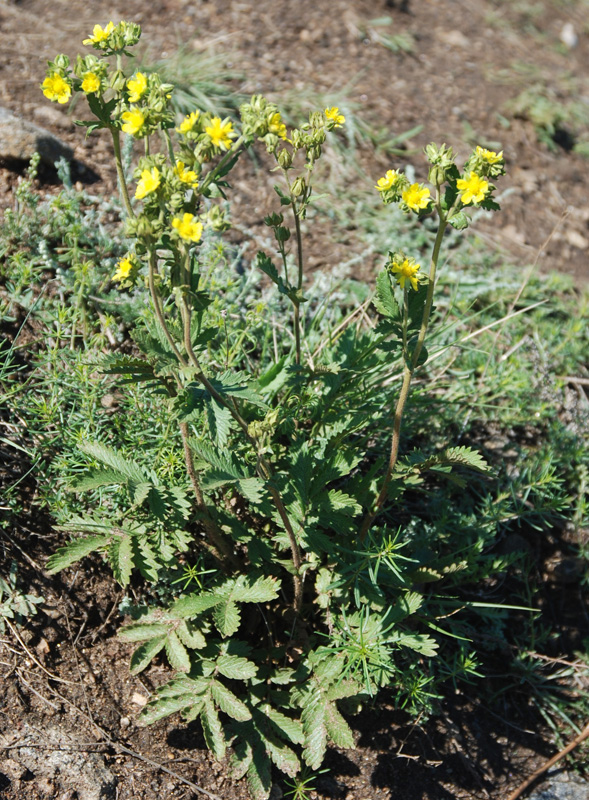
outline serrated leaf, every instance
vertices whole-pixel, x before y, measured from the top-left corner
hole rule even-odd
[[[76,479],[68,488],[72,491],[76,492],[89,491],[107,485],[118,485],[127,483],[127,478],[121,473],[112,469],[107,469],[103,470],[93,470],[86,476]]]
[[[221,710],[229,716],[239,722],[244,722],[251,719],[251,713],[247,707],[241,700],[219,681],[213,680],[210,685],[212,697]]]
[[[277,710],[268,704],[260,705],[260,710],[282,735],[286,737],[295,744],[304,744],[304,735],[302,723],[298,720],[290,717]]]
[[[263,603],[276,599],[280,588],[280,582],[272,576],[256,578],[250,575],[246,576],[239,576],[236,580],[230,596],[235,600],[239,602]]]
[[[398,634],[388,640],[402,646],[407,647],[425,656],[430,657],[437,655],[437,651],[439,646],[437,641],[425,634]]]
[[[165,697],[158,697],[147,704],[141,712],[138,719],[141,724],[146,726],[154,723],[177,712],[190,708],[199,707],[202,705],[203,699],[191,694],[184,694]]]
[[[225,406],[218,403],[215,399],[211,397],[207,406],[207,417],[211,436],[219,448],[223,449],[226,447],[231,428],[232,416],[230,410]]]
[[[389,274],[387,270],[383,268],[377,277],[376,284],[376,290],[373,302],[377,310],[382,316],[395,320],[401,319],[400,309],[393,290]]]
[[[325,723],[328,735],[335,745],[339,747],[349,749],[355,746],[353,734],[348,724],[337,708],[334,702],[326,704]]]
[[[194,649],[203,649],[206,645],[206,639],[200,630],[194,627],[189,620],[183,620],[176,629],[176,633],[185,646]]]
[[[178,618],[188,618],[196,616],[218,604],[223,598],[213,593],[206,592],[199,594],[192,594],[179,599],[171,608],[171,613]]]
[[[144,641],[168,635],[169,626],[163,623],[145,623],[137,622],[125,626],[118,631],[118,637],[125,641],[131,642]]]
[[[270,794],[272,785],[270,760],[262,747],[255,747],[252,755],[252,759],[247,770],[247,781],[250,794],[254,800],[267,800]]]
[[[231,679],[245,680],[254,677],[257,672],[257,668],[254,663],[243,657],[232,655],[220,655],[215,662],[217,671],[225,677]]]
[[[233,780],[237,781],[244,777],[251,763],[253,755],[253,750],[250,744],[243,739],[239,739],[232,745],[233,751],[230,763],[231,776]]]
[[[74,540],[64,546],[59,548],[48,560],[46,566],[47,571],[52,574],[66,568],[75,563],[92,552],[106,546],[111,540],[111,535],[97,535]]]
[[[164,648],[166,641],[166,636],[161,636],[163,637],[151,639],[138,647],[133,654],[130,664],[130,673],[134,675],[139,673],[145,669],[156,655]]]
[[[174,630],[168,632],[165,645],[166,649],[166,654],[172,668],[181,672],[189,672],[191,665],[189,654]]]
[[[210,696],[205,695],[201,711],[200,716],[204,737],[207,745],[217,760],[221,760],[225,757],[226,747],[225,737],[222,726],[212,700]]]
[[[232,635],[238,630],[241,620],[240,610],[235,602],[230,598],[223,599],[215,607],[213,614],[213,619],[216,627],[223,637],[227,637]]]
[[[327,731],[325,722],[326,702],[322,692],[316,688],[305,700],[301,717],[305,739],[305,746],[303,752],[303,758],[306,764],[313,770],[319,769],[324,759],[327,745]]]
[[[133,566],[133,552],[132,537],[128,536],[117,536],[112,541],[109,550],[109,558],[114,577],[121,586],[125,587],[129,582]]]
[[[143,577],[154,583],[158,580],[159,564],[155,551],[145,536],[137,536],[132,538],[133,557],[134,563],[141,573]]]
[[[117,451],[99,442],[86,442],[79,445],[79,449],[86,454],[103,464],[121,474],[129,481],[133,483],[140,483],[148,479],[146,472],[134,461],[126,458]]]
[[[300,761],[292,749],[269,732],[263,732],[262,737],[266,750],[274,764],[283,772],[291,777],[295,777],[300,770],[301,766]]]

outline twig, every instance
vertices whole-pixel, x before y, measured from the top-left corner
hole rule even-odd
[[[560,376],[556,376],[555,375],[556,379],[562,380],[568,383],[577,384],[583,386],[589,386],[589,379],[580,377],[570,376],[564,376],[558,375]]]
[[[68,685],[75,685],[75,682],[60,678],[50,672],[38,661],[25,644],[12,624],[9,619],[5,618],[4,620],[9,627],[16,638],[25,651],[35,664],[41,668],[50,679]]]
[[[578,736],[577,736],[566,746],[539,768],[514,791],[509,796],[506,800],[516,800],[536,779],[569,753],[586,739],[589,738],[589,725],[588,723]]]
[[[57,711],[60,711],[59,707],[42,695],[25,679],[20,670],[17,669],[16,672],[19,678],[31,692],[44,702]]]

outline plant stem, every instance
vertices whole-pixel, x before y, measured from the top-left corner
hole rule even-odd
[[[232,157],[237,154],[242,145],[246,140],[245,136],[241,135],[234,143],[230,149],[219,162],[206,176],[199,187],[199,193],[203,193],[212,181],[219,173]]]
[[[189,442],[188,426],[186,422],[181,422],[180,427],[187,470],[196,499],[198,509],[201,513],[201,522],[210,541],[208,547],[211,553],[228,573],[228,565],[235,569],[240,569],[244,566],[234,552],[232,546],[214,520],[210,517],[194,465],[193,457]]]
[[[113,142],[116,170],[121,194],[127,213],[131,217],[136,217],[131,205],[122,163],[120,140],[120,133],[118,128],[110,127]]]
[[[373,509],[366,514],[360,530],[360,539],[364,540],[372,524],[379,513],[386,499],[389,485],[398,459],[402,418],[408,397],[412,379],[422,351],[432,309],[436,272],[443,237],[447,224],[447,217],[437,201],[437,209],[440,221],[431,257],[428,288],[419,332],[416,344],[410,359],[407,340],[408,306],[408,289],[405,290],[404,315],[403,322],[403,353],[405,361],[402,386],[395,410],[389,460],[382,486]]]
[[[295,308],[294,317],[295,349],[295,359],[298,366],[301,362],[301,339],[300,332],[301,328],[300,321],[300,296],[303,284],[304,272],[304,265],[301,228],[299,215],[297,211],[296,203],[293,198],[291,202],[293,211],[297,244],[298,266],[297,293],[297,302],[293,304]]]
[[[149,266],[148,277],[149,287],[157,319],[171,348],[180,364],[184,367],[188,366],[186,359],[180,352],[167,326],[161,306],[160,302],[160,298],[155,285],[156,263],[156,255],[154,250],[150,249],[148,253]]]

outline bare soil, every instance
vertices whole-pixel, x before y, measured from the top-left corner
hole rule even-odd
[[[238,90],[276,95],[285,88],[346,93],[367,119],[397,135],[421,123],[425,128],[410,141],[404,162],[414,162],[418,177],[425,179],[421,150],[428,141],[446,141],[465,155],[476,141],[505,151],[508,168],[501,215],[476,229],[523,267],[539,256],[542,269],[561,269],[581,281],[589,281],[589,206],[586,159],[570,149],[571,140],[562,135],[554,151],[539,143],[532,123],[509,114],[505,106],[534,76],[567,102],[566,87],[573,86],[578,98],[589,104],[589,8],[586,2],[508,2],[500,0],[412,0],[407,11],[386,0],[171,0],[108,2],[100,0],[0,0],[0,104],[52,130],[75,148],[81,183],[96,172],[95,192],[115,192],[115,181],[107,141],[75,130],[64,109],[46,104],[39,91],[46,61],[60,51],[74,56],[95,23],[123,18],[140,22],[153,54],[159,58],[184,43],[198,52],[214,47],[227,52],[227,58],[245,77]],[[121,592],[99,560],[50,578],[42,567],[57,543],[51,524],[34,506],[35,482],[26,465],[10,448],[1,452],[0,482],[8,485],[22,477],[25,512],[13,528],[0,531],[0,570],[16,558],[24,584],[45,597],[42,612],[17,634],[10,630],[0,639],[0,745],[6,748],[0,767],[0,795],[10,800],[116,798],[127,800],[199,797],[195,785],[221,798],[246,798],[245,785],[231,783],[226,770],[207,753],[198,727],[172,720],[144,730],[135,725],[137,711],[166,674],[158,664],[140,677],[128,676],[129,646],[115,639]],[[386,701],[352,720],[359,742],[356,752],[331,751],[313,797],[352,800],[460,800],[504,797],[556,749],[527,693],[516,688],[491,707],[479,703],[476,684],[468,695],[461,691],[448,698],[439,717],[418,727]],[[566,538],[534,543],[535,568],[547,577],[543,601],[547,624],[553,625],[562,657],[574,663],[574,651],[589,631],[582,594],[570,590],[553,565],[567,550]],[[385,15],[392,18],[387,34],[410,34],[415,41],[411,52],[392,52],[376,40],[383,29],[370,21]],[[375,180],[388,168],[400,166],[367,149],[361,156],[364,169]],[[73,754],[81,752],[98,759],[114,778],[112,785],[100,770],[83,775]],[[17,171],[0,167],[0,206],[10,206]],[[244,195],[237,218],[242,226],[257,225],[262,211]],[[571,23],[579,41],[572,49],[559,41],[564,24]],[[72,753],[69,771],[51,756],[55,752]],[[524,78],[510,67],[517,61],[529,66]],[[316,242],[315,264],[321,266],[320,241]]]

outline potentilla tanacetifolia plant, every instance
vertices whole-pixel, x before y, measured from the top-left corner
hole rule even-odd
[[[105,129],[111,137],[130,247],[111,275],[122,291],[146,292],[149,308],[133,332],[137,355],[109,354],[103,368],[156,394],[180,434],[171,442],[186,463],[184,481],[145,466],[156,458],[133,458],[103,440],[81,445],[89,460],[88,475],[70,480],[74,491],[89,491],[88,512],[64,526],[78,535],[49,560],[52,572],[67,567],[95,550],[105,556],[122,586],[136,573],[159,589],[159,598],[126,610],[132,618],[120,629],[122,639],[139,644],[131,659],[131,672],[140,673],[163,651],[176,675],[156,692],[140,716],[147,725],[178,711],[188,720],[200,719],[207,744],[219,760],[231,745],[234,777],[247,776],[252,798],[267,799],[271,786],[271,764],[294,779],[304,767],[319,769],[329,741],[351,748],[355,740],[345,716],[387,686],[414,706],[427,705],[447,648],[452,653],[453,681],[476,674],[476,658],[467,646],[446,635],[441,620],[470,605],[456,597],[461,585],[504,567],[508,560],[480,561],[480,543],[466,542],[459,556],[443,543],[428,543],[404,505],[405,494],[432,474],[449,476],[463,486],[466,475],[486,472],[484,459],[467,447],[416,450],[401,456],[401,435],[413,378],[427,363],[426,341],[434,303],[437,270],[446,227],[467,228],[469,208],[496,209],[493,181],[505,172],[502,154],[477,147],[460,171],[451,148],[432,144],[426,148],[429,184],[411,183],[401,171],[390,169],[375,185],[384,204],[399,204],[407,214],[438,219],[428,272],[415,254],[392,250],[376,281],[371,327],[353,313],[335,329],[321,330],[316,326],[317,303],[306,284],[303,224],[313,197],[314,170],[328,135],[346,123],[337,107],[314,111],[300,128],[287,129],[277,106],[258,94],[240,108],[240,124],[197,109],[177,120],[170,105],[174,89],[155,74],[129,73],[123,68],[142,32],[136,23],[109,23],[84,41],[93,51],[72,63],[62,54],[50,63],[41,89],[49,100],[66,104],[75,93],[85,94],[93,119],[81,122],[90,132]],[[210,246],[229,228],[224,199],[232,197],[228,176],[243,152],[257,143],[263,144],[283,182],[276,186],[278,208],[264,219],[275,240],[275,253],[260,252],[248,269],[260,271],[260,283],[273,285],[284,320],[269,319],[258,348],[240,346],[251,316],[227,313],[214,277]],[[121,133],[133,138],[142,149],[130,186],[122,166]],[[400,389],[388,387],[394,374],[400,375]]]

